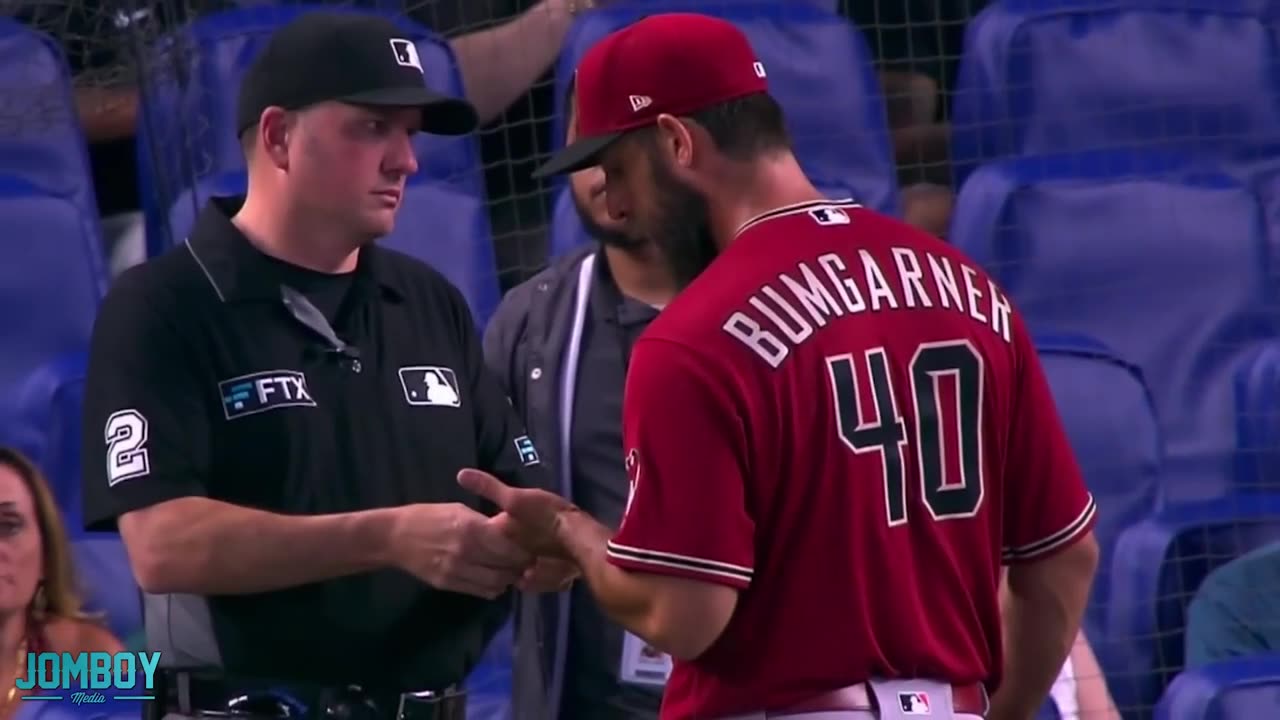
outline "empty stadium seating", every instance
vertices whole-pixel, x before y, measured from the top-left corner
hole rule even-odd
[[[1155,720],[1259,720],[1276,717],[1280,709],[1280,655],[1273,654],[1216,663],[1180,674],[1169,686],[1155,709]]]
[[[1124,531],[1116,544],[1111,571],[1112,590],[1108,601],[1105,633],[1128,642],[1113,648],[1110,680],[1112,692],[1119,706],[1126,708],[1152,708],[1165,685],[1183,666],[1183,635],[1186,607],[1205,576],[1218,566],[1266,543],[1280,540],[1280,493],[1237,493],[1211,501],[1163,506],[1154,516]]]
[[[1034,338],[1057,408],[1088,485],[1099,507],[1095,531],[1103,553],[1084,625],[1105,669],[1108,663],[1110,646],[1118,640],[1107,636],[1104,613],[1109,604],[1111,551],[1120,532],[1146,518],[1156,508],[1162,447],[1151,398],[1138,368],[1095,340],[1083,336],[1039,335]]]
[[[1237,411],[1237,434],[1236,479],[1238,489],[1244,491],[1260,489],[1274,485],[1280,474],[1280,343],[1272,342],[1257,346],[1254,355],[1242,363],[1235,377],[1235,394]]]
[[[139,170],[147,219],[148,251],[153,255],[183,238],[166,235],[165,213],[180,193],[204,178],[242,169],[244,162],[234,123],[239,80],[273,30],[301,14],[318,8],[314,5],[261,5],[216,13],[201,18],[152,47],[145,65],[148,85],[139,114]],[[483,196],[483,181],[476,137],[445,137],[420,134],[415,140],[421,175],[454,183],[479,198]],[[328,6],[325,10],[383,15],[395,21],[416,44],[429,88],[456,96],[464,95],[461,78],[449,45],[426,29],[397,14]]]
[[[500,298],[490,227],[483,200],[456,186],[417,176],[408,183],[394,231],[379,243],[427,262],[443,274],[460,289],[467,300],[479,327],[483,327],[495,309]],[[179,197],[170,211],[169,220],[173,237],[184,238],[191,228],[199,209],[211,197],[243,195],[247,184],[243,172],[235,171],[205,179]]]
[[[1208,498],[1227,492],[1233,473],[1237,410],[1232,377],[1260,343],[1277,335],[1273,228],[1263,219],[1262,200],[1254,184],[1179,155],[1154,152],[1099,152],[1022,157],[980,167],[965,183],[957,203],[949,238],[1001,281],[1033,328],[1092,335],[1140,368],[1152,392],[1166,447],[1165,493],[1169,502]]]
[[[3,101],[0,117],[4,124],[0,137],[0,172],[20,176],[37,192],[64,199],[93,219],[98,216],[86,151],[86,142],[80,127],[66,62],[60,47],[52,38],[0,16],[0,97]]]
[[[1260,143],[1280,136],[1280,48],[1274,38],[1275,4],[1264,0],[1000,0],[987,7],[968,26],[952,109],[952,156],[957,182],[963,181],[978,164],[1015,155],[1131,147],[1176,149],[1214,154],[1235,145]]]
[[[835,190],[840,197],[854,197],[867,206],[897,215],[899,208],[895,167],[889,141],[883,100],[863,37],[847,20],[814,3],[737,0],[631,0],[609,5],[583,16],[573,25],[556,69],[555,112],[552,125],[552,146],[562,147],[565,134],[563,102],[567,84],[582,55],[605,35],[651,13],[683,11],[714,15],[732,21],[746,32],[768,74],[771,92],[783,106],[800,161],[816,184]]]
[[[37,453],[46,443],[47,424],[34,418],[46,418],[52,409],[35,403],[50,401],[58,385],[75,379],[57,376],[63,356],[86,351],[94,317],[105,283],[97,221],[90,210],[76,204],[71,198],[47,194],[18,176],[0,175],[0,222],[4,226],[3,241],[4,262],[0,262],[0,303],[5,319],[0,329],[0,414],[0,440]]]

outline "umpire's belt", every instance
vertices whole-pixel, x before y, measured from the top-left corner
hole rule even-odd
[[[213,718],[254,718],[260,720],[465,720],[465,694],[452,687],[441,690],[407,693],[379,690],[367,690],[357,686],[326,686],[272,682],[185,671],[166,671],[164,711],[187,716],[201,716]]]

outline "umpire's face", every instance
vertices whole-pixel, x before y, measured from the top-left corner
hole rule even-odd
[[[344,229],[357,243],[368,242],[391,232],[408,177],[418,170],[411,139],[421,123],[421,111],[416,108],[371,108],[326,101],[298,113],[288,151],[288,190],[293,205],[332,227]]]

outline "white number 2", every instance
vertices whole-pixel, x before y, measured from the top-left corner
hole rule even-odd
[[[147,475],[150,470],[148,450],[144,446],[148,438],[148,422],[137,410],[127,409],[113,413],[106,421],[104,433],[107,450],[107,463],[108,485],[113,486],[123,481]]]

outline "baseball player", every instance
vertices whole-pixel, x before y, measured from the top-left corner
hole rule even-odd
[[[779,106],[768,94],[767,71],[734,25],[697,14],[653,15],[604,39],[584,57],[577,71],[579,140],[550,161],[542,173],[602,165],[610,210],[632,234],[662,242],[667,260],[687,285],[636,343],[626,384],[623,435],[632,493],[616,535],[549,492],[513,489],[478,471],[462,471],[461,484],[495,501],[522,523],[530,544],[571,555],[606,613],[675,660],[662,707],[662,718],[978,718],[1025,720],[1040,708],[1075,638],[1095,567],[1094,501],[1082,482],[1026,329],[1005,293],[965,256],[940,241],[855,203],[823,199],[793,157]],[[1007,564],[1011,601],[1003,622],[997,594],[1002,564]]]

